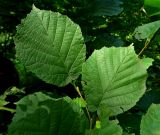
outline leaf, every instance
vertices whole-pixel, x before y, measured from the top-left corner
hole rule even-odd
[[[99,123],[99,121],[98,124],[100,124],[101,127],[98,126],[98,128],[94,128],[96,129],[86,131],[86,135],[122,135],[122,130],[120,126],[119,125],[118,126],[116,122],[112,121],[105,120]]]
[[[148,112],[142,117],[141,126],[140,125],[141,130],[140,131],[141,135],[160,135],[160,123],[159,125],[160,121],[160,106],[159,104],[155,105],[157,104],[152,104],[148,110]]]
[[[146,68],[146,69],[150,68],[148,67],[151,66],[154,60],[155,59],[149,58],[144,58],[143,57],[142,62]]]
[[[112,16],[117,15],[122,12],[123,8],[121,7],[122,1],[120,0],[94,0],[90,2],[91,6],[90,6],[92,10],[91,11],[90,15],[93,16]]]
[[[41,93],[37,93],[33,95],[30,95],[20,100],[21,101],[17,103],[18,110],[17,108],[16,113],[13,119],[11,124],[9,126],[9,135],[20,135],[24,134],[33,135],[63,135],[67,133],[67,134],[72,135],[83,135],[85,131],[86,125],[87,125],[85,116],[80,107],[75,104],[71,99],[67,97],[59,99],[53,99]]]
[[[37,93],[32,94],[28,96],[26,96],[22,99],[16,103],[16,112],[19,112],[17,113],[16,113],[14,119],[13,117],[13,121],[17,121],[24,117],[27,117],[25,116],[29,113],[32,113],[37,109],[40,107],[40,103],[45,101],[48,100],[53,100],[52,98],[46,95],[41,92],[37,92]]]
[[[16,55],[25,66],[27,70],[32,72],[36,74],[39,78],[48,83],[60,86],[66,85],[78,77],[81,72],[82,64],[85,59],[85,51],[86,49],[83,40],[82,34],[79,26],[73,22],[66,16],[56,13],[50,11],[40,10],[35,7],[34,6],[31,12],[22,22],[21,25],[18,26],[16,35],[14,40],[16,45]]]
[[[76,97],[78,98],[73,99],[73,101],[81,107],[84,108],[86,107],[86,101],[84,99],[80,98]]]
[[[158,30],[160,27],[160,20],[158,21],[152,22],[147,24],[141,25],[143,26],[138,26],[135,30],[134,32],[135,38],[139,40],[146,39],[151,40],[154,35]]]
[[[7,105],[9,102],[5,101],[5,99],[1,98],[1,95],[0,97],[0,107]]]
[[[105,48],[105,47],[99,50],[94,51],[93,53],[83,65],[82,70],[82,83],[84,91],[86,95],[86,100],[89,110],[93,112],[98,111],[100,115],[105,116],[106,114],[109,115],[116,115],[121,113],[129,109],[134,106],[139,99],[144,93],[146,88],[145,83],[147,74],[146,69],[141,62],[141,61],[135,53],[133,46],[128,46],[130,47],[121,47],[117,48],[113,47],[109,48]]]
[[[160,1],[158,0],[144,0],[144,7],[147,12],[148,15],[151,16],[160,15]]]
[[[98,129],[101,128],[101,122],[100,121],[96,121],[96,126],[94,126]]]

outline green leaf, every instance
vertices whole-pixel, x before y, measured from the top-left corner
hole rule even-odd
[[[26,96],[22,99],[16,103],[16,112],[19,112],[17,113],[16,113],[14,119],[13,117],[13,121],[17,121],[24,117],[27,117],[25,116],[29,113],[33,113],[36,109],[38,109],[39,106],[40,108],[40,103],[45,101],[48,100],[53,100],[52,98],[46,95],[41,92],[38,92],[31,95],[27,96]]]
[[[155,105],[157,104],[152,104],[148,110],[148,111],[145,116],[142,117],[141,126],[140,125],[141,129],[140,131],[141,135],[160,135],[160,106],[159,104]]]
[[[98,125],[98,128],[94,128],[96,129],[86,131],[86,135],[122,135],[122,130],[120,126],[118,125],[117,124],[115,121],[111,121],[105,120],[99,123],[98,121],[98,124],[100,124],[100,128]]]
[[[80,106],[80,107],[85,108],[86,106],[86,101],[84,99],[80,98],[76,97],[78,98],[76,98],[72,100]]]
[[[143,26],[138,26],[135,30],[134,32],[135,36],[135,38],[139,40],[146,39],[151,40],[154,35],[158,30],[160,27],[160,20],[158,21],[152,22],[147,24],[141,25]]]
[[[11,124],[9,126],[9,135],[20,135],[24,134],[33,135],[63,135],[67,133],[67,134],[72,135],[82,135],[85,133],[85,129],[87,125],[86,119],[84,114],[79,106],[73,102],[70,98],[67,97],[58,99],[53,99],[41,93],[35,93],[37,94],[30,95],[20,100],[17,104],[17,108],[16,113],[13,119]]]
[[[148,67],[151,66],[154,60],[155,59],[149,58],[144,58],[143,57],[142,62],[146,69],[150,68]]]
[[[123,8],[121,7],[122,1],[120,0],[94,0],[90,2],[91,6],[90,6],[92,10],[91,11],[90,15],[95,16],[112,16],[117,15],[122,12]]]
[[[22,21],[21,25],[18,26],[16,35],[14,40],[16,45],[16,54],[20,60],[25,66],[28,70],[36,74],[39,78],[48,83],[60,86],[66,85],[79,76],[81,72],[82,64],[85,60],[85,56],[86,50],[83,40],[82,34],[79,26],[73,22],[66,16],[56,13],[50,11],[40,10],[34,7],[30,14]]]
[[[116,115],[125,111],[129,109],[134,106],[139,99],[144,93],[146,88],[145,84],[147,75],[146,66],[145,68],[141,62],[141,61],[135,53],[133,45],[128,47],[124,47],[114,48],[116,47],[109,48],[105,48],[105,47],[99,50],[94,51],[92,55],[89,58],[83,65],[82,70],[82,82],[84,90],[86,95],[86,99],[89,110],[93,112],[98,110],[100,116],[105,117],[106,113],[108,115]]]
[[[7,105],[9,102],[5,101],[5,99],[1,98],[1,95],[0,97],[0,107]]]
[[[144,0],[144,7],[147,12],[147,13],[149,16],[160,15],[160,1],[158,0]]]
[[[100,121],[96,121],[96,127],[97,129],[101,128],[101,122]]]

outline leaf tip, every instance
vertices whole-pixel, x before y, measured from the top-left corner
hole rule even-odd
[[[32,8],[32,10],[36,11],[39,10],[33,3]]]

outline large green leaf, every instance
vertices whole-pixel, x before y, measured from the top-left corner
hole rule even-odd
[[[134,106],[139,99],[144,93],[146,88],[145,84],[146,80],[147,73],[146,68],[141,62],[141,61],[135,53],[133,45],[128,47],[124,47],[114,48],[116,47],[109,48],[105,48],[105,47],[100,50],[96,50],[83,65],[82,70],[82,81],[86,96],[86,100],[90,111],[97,111],[98,109],[99,114],[105,116],[106,114],[109,115],[115,115],[127,110]]]
[[[63,86],[67,84],[78,77],[81,72],[82,64],[85,59],[85,46],[83,43],[83,39],[81,31],[79,26],[71,21],[67,16],[64,16],[58,13],[54,13],[49,11],[40,10],[34,7],[30,14],[22,21],[21,25],[18,26],[16,35],[14,40],[16,45],[16,54],[29,71],[34,73],[41,79],[49,83],[54,84],[59,86]]]
[[[66,133],[69,135],[82,135],[85,133],[85,129],[87,124],[85,116],[83,112],[80,107],[69,98],[53,99],[41,93],[35,93],[37,94],[30,95],[20,100],[21,101],[17,103],[17,106],[16,113],[9,127],[9,135],[20,135],[24,134],[33,135],[65,135]]]
[[[149,16],[160,15],[160,0],[144,0],[144,7],[147,12]]]
[[[146,115],[142,117],[141,126],[140,125],[141,129],[140,131],[141,135],[160,135],[160,104],[152,104],[148,110],[147,114]]]
[[[146,39],[151,40],[154,35],[158,30],[160,27],[160,20],[158,21],[153,22],[146,24],[145,24],[136,28],[134,32],[135,36],[135,38],[139,40]]]

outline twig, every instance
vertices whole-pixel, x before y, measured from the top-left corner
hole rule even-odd
[[[90,125],[90,129],[92,129],[92,119],[89,112],[87,105],[85,108],[87,113]],[[80,99],[81,97],[83,101],[85,99],[83,98],[78,86],[76,86],[74,82],[72,84],[80,97]]]
[[[10,111],[8,112],[14,113],[15,111],[15,109],[13,109],[1,106],[0,109],[1,110]]]
[[[142,49],[139,53],[138,55],[139,57],[148,46],[150,42],[150,40],[148,38],[145,43],[143,48]]]

